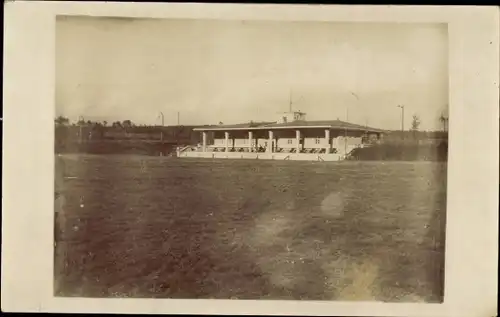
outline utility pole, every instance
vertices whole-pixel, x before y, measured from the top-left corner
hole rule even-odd
[[[291,114],[292,110],[292,93],[290,89],[289,98],[289,111]]]
[[[345,149],[344,151],[347,158],[347,126],[346,124],[345,131]],[[350,106],[346,105],[346,123],[348,122],[349,118],[349,107]],[[356,102],[359,102],[359,98],[358,95],[353,92],[350,92],[351,95],[356,98]]]
[[[159,114],[161,117],[161,126],[162,124],[161,133],[161,141],[163,141],[163,135],[164,119],[164,115],[161,111]]]
[[[178,110],[177,115],[177,126],[175,130],[176,132],[175,131],[176,141],[177,145],[179,145],[179,137],[180,121],[180,113]]]
[[[400,107],[402,112],[401,117],[401,127],[402,135],[402,139],[404,139],[404,112],[405,106],[403,105],[398,105],[399,109]]]
[[[344,131],[345,133],[344,145],[344,150],[346,158],[347,158],[347,125],[349,118],[349,107],[350,106],[346,105],[346,122]]]
[[[368,119],[365,114],[365,129],[364,136],[362,138],[362,144],[368,143],[369,141],[368,124]]]

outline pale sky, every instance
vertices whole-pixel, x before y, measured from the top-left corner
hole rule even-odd
[[[448,104],[448,42],[446,25],[386,24],[315,22],[289,22],[92,18],[58,18],[56,36],[56,114],[75,120],[80,114],[87,119],[112,121],[129,119],[138,124],[160,124],[159,111],[164,112],[166,125],[176,125],[179,110],[181,125],[209,124],[275,120],[278,112],[288,111],[291,91],[294,109],[306,112],[308,120],[346,119],[346,109],[349,108],[349,121],[385,129],[399,129],[401,125],[401,112],[397,105],[405,104],[405,128],[410,128],[412,114],[420,115],[422,130],[441,129],[438,117]]]

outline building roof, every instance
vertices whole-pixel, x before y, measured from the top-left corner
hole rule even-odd
[[[198,127],[193,130],[198,131],[217,131],[240,130],[263,130],[286,129],[305,129],[309,128],[342,129],[373,132],[387,132],[384,130],[365,126],[346,122],[338,120],[332,120],[310,121],[301,120],[299,121],[294,121],[285,123],[267,122],[255,122],[227,125],[210,125],[202,127]]]

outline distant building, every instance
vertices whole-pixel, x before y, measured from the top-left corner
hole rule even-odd
[[[383,130],[336,120],[306,121],[306,113],[298,111],[292,111],[279,114],[277,120],[270,122],[248,123],[229,125],[214,125],[195,128],[194,131],[199,131],[202,135],[202,143],[197,147],[186,147],[178,149],[178,157],[234,158],[263,159],[304,160],[312,160],[335,161],[344,159],[354,148],[363,147],[380,139],[384,132]]]

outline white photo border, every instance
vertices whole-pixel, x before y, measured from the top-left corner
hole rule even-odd
[[[421,316],[495,316],[496,310],[498,241],[499,109],[499,11],[498,7],[422,6],[367,6],[197,4],[14,1],[5,3],[4,54],[4,119],[2,246],[2,311],[22,312],[207,314],[236,315],[241,314],[294,315]],[[449,94],[450,109],[445,281],[445,298],[443,304],[400,304],[369,302],[338,302],[249,300],[104,299],[58,298],[53,296],[53,206],[55,83],[55,19],[57,15],[112,16],[148,18],[237,19],[363,22],[447,23],[449,46]]]

